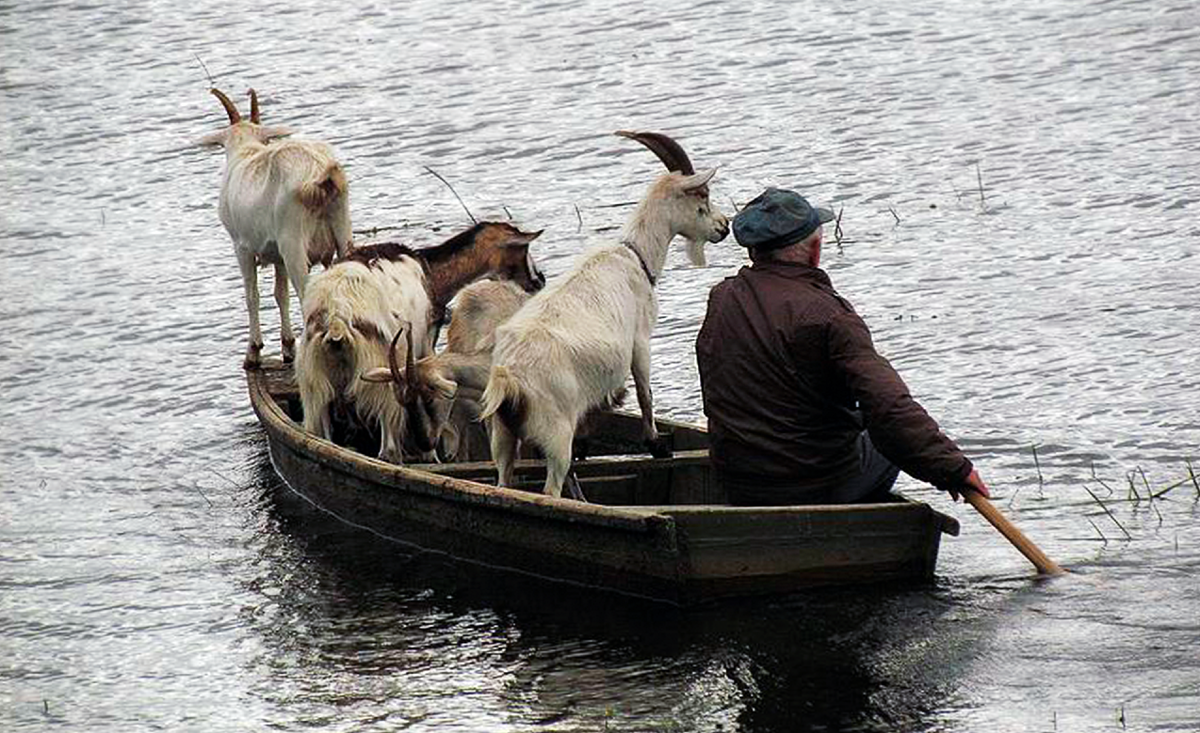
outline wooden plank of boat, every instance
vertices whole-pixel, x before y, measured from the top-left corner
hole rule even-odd
[[[549,497],[534,491],[493,487],[495,468],[488,462],[394,466],[305,433],[293,417],[299,407],[290,367],[269,361],[261,370],[246,372],[251,402],[265,430],[276,470],[295,492],[347,522],[395,540],[489,566],[636,595],[684,603],[724,596],[784,592],[821,585],[932,578],[942,533],[958,534],[957,522],[922,503],[905,500],[878,504],[794,507],[730,507],[712,477],[703,428],[662,420],[659,429],[671,436],[677,452],[664,460],[631,454],[597,455],[575,465],[591,504]],[[609,443],[634,451],[640,429],[638,416],[613,413],[598,430]],[[544,461],[523,459],[517,463],[518,484],[536,490],[544,479]]]

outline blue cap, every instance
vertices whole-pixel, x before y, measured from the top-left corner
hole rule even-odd
[[[772,250],[796,243],[806,238],[822,224],[836,218],[831,210],[813,206],[803,197],[792,191],[774,188],[769,188],[743,207],[733,220],[732,227],[735,238],[742,246],[758,250]]]

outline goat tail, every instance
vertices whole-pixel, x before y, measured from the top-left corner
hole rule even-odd
[[[525,401],[519,382],[509,369],[502,365],[493,365],[487,384],[480,401],[481,410],[478,420],[483,421],[494,415],[511,431],[516,432],[524,421]]]
[[[313,212],[321,213],[328,209],[339,197],[347,195],[348,184],[344,171],[338,162],[334,161],[326,165],[325,169],[318,175],[301,185],[297,194],[302,205]]]

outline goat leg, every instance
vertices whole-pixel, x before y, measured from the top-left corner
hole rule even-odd
[[[235,242],[235,249],[243,280],[244,294],[249,321],[249,340],[243,365],[244,369],[249,370],[257,369],[260,365],[263,346],[259,313],[259,298],[257,274],[258,265],[256,256],[250,249],[239,246]]]
[[[289,301],[289,284],[287,272],[282,264],[275,264],[274,269],[274,295],[280,317],[281,327],[281,358],[284,363],[290,363],[294,361],[295,355],[295,336],[292,328]]]
[[[576,421],[565,415],[559,414],[555,420],[547,422],[551,427],[532,441],[540,445],[546,459],[546,481],[542,492],[549,496],[561,497],[565,485],[572,470],[571,457],[573,430]]]
[[[653,458],[669,458],[673,455],[670,443],[665,436],[657,436],[656,438],[646,441],[645,446]]]
[[[497,481],[497,487],[512,488],[515,484],[515,476],[514,465],[519,448],[518,438],[503,423],[499,418],[494,417],[489,419],[490,429],[490,446],[493,459],[497,467],[498,476]]]
[[[303,421],[303,426],[306,431],[329,441],[333,441],[333,422],[331,412],[332,408],[331,401],[319,396],[315,397],[306,395],[308,399],[305,409]]]
[[[653,414],[653,401],[649,378],[650,353],[648,339],[635,339],[632,362],[632,371],[637,399],[642,416],[643,443],[654,458],[667,458],[671,456],[671,451],[667,442],[659,436]]]
[[[399,465],[403,465],[403,454],[398,437],[387,419],[380,419],[380,450],[378,456],[383,461]]]

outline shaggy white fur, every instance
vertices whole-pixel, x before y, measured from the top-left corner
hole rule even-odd
[[[430,356],[436,336],[434,330],[443,308],[460,289],[479,278],[489,276],[511,280],[525,290],[538,290],[546,283],[529,252],[529,245],[541,232],[525,233],[509,223],[483,222],[436,247],[415,250],[389,243],[360,247],[347,259],[312,277],[309,297],[304,306],[306,327],[296,371],[306,429],[329,440],[333,436],[330,407],[335,398],[348,401],[364,421],[378,423],[381,437],[379,458],[398,463],[402,462],[406,436],[410,436],[423,460],[435,460],[436,424],[445,416],[430,414],[425,403],[416,400],[424,381],[407,380],[396,388],[367,377],[374,370],[388,371],[390,348],[402,326],[407,328],[403,361],[410,362]]]

